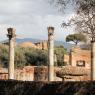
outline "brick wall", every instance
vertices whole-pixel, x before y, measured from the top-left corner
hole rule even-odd
[[[19,80],[28,81],[35,81],[33,80],[38,81],[47,81],[47,79],[48,71],[46,70],[48,70],[46,66],[25,66],[24,68],[18,69],[15,70],[15,80]],[[0,71],[0,79],[8,79],[8,70],[4,68],[1,68]],[[62,79],[58,77],[56,77],[56,71],[60,69],[59,68],[55,68],[55,81],[62,81]]]
[[[44,50],[48,49],[48,42],[46,41],[42,41],[40,42],[34,43],[37,47],[39,49],[43,49]]]
[[[84,61],[85,63],[85,67],[89,69],[90,69],[91,65],[90,67],[91,63],[91,51],[89,50],[82,50],[78,47],[73,47],[71,50],[70,54],[66,55],[64,55],[64,61],[72,65],[73,66],[77,66],[77,63],[80,61]]]

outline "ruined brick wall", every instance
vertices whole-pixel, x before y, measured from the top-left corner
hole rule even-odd
[[[48,70],[46,66],[25,66],[24,68],[16,69],[15,70],[15,80],[19,80],[28,81],[35,81],[33,80],[38,81],[47,81]],[[8,69],[2,68],[0,71],[0,79],[8,79]],[[62,79],[58,77],[56,77],[56,73],[55,76],[55,81],[62,81]],[[57,70],[59,70],[59,68],[55,68],[55,72],[55,74]]]
[[[8,70],[4,68],[0,68],[0,79],[8,79]]]
[[[30,47],[39,49],[43,49],[44,50],[48,49],[48,42],[47,41],[43,41],[35,43],[30,42],[26,41],[28,42],[23,42],[18,45],[25,48],[28,47]]]
[[[66,62],[69,66],[69,59],[70,61],[69,56],[69,54],[65,54],[64,57],[64,62]]]
[[[64,61],[68,63],[69,65],[71,63],[72,66],[77,66],[77,62],[80,61],[85,61],[85,67],[88,69],[90,69],[91,65],[90,67],[91,63],[91,51],[89,50],[82,50],[78,47],[73,47],[71,51],[71,56],[70,54],[66,55],[64,55]]]
[[[48,72],[47,74],[48,71],[47,67],[43,66],[27,66],[25,67],[20,69],[16,69],[15,72],[15,80],[31,81],[47,81],[47,76]],[[90,80],[90,70],[88,70],[89,76],[88,77],[86,76],[69,76],[67,77],[66,75],[65,81],[85,81],[83,80],[87,81],[85,80]],[[8,70],[4,68],[0,69],[0,79],[4,79],[4,80],[8,79]],[[56,72],[62,69],[58,67],[55,67],[55,76],[54,77],[55,81],[62,81],[62,78],[61,78],[57,76],[56,77]]]
[[[33,43],[38,47],[36,48],[44,50],[48,49],[48,42],[46,41],[40,41],[42,42]]]
[[[21,69],[16,69],[15,72],[15,79],[18,80],[29,81],[33,81],[34,79],[34,67],[30,66],[27,66]]]
[[[28,81],[33,81],[34,79],[34,67],[30,66],[26,66],[26,67],[19,69],[15,69],[15,80],[19,80]],[[0,79],[8,79],[8,69],[3,68],[1,69],[0,70]]]
[[[26,41],[28,42],[23,42],[18,45],[25,48],[29,47],[32,48],[37,48],[37,47],[34,43],[30,42]]]
[[[89,50],[82,50],[79,48],[73,48],[72,51],[71,56],[72,54],[72,59],[71,57],[72,61],[72,66],[76,66],[78,61],[81,61],[79,60],[85,61],[85,66],[86,68],[90,68],[91,62],[91,51]]]
[[[48,76],[48,71],[47,67],[43,66],[38,66],[40,67],[36,66],[37,67],[33,67],[35,68],[34,71],[34,80],[37,81],[44,81],[42,80],[47,81],[47,76],[48,78],[47,74]]]

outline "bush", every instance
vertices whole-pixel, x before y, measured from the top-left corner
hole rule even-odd
[[[48,52],[44,50],[40,50],[32,48],[27,48],[25,53],[25,57],[28,65],[29,62],[30,65],[34,65],[38,66],[45,65],[46,67],[48,59],[47,53]]]
[[[23,67],[27,65],[38,66],[46,66],[48,63],[48,51],[47,50],[43,50],[32,48],[24,48],[17,46],[15,48],[15,68]],[[8,65],[8,53],[9,49],[7,48],[10,48],[6,45],[1,44],[0,47],[0,66],[5,67],[9,66]],[[55,53],[57,56],[57,62],[55,62],[55,65],[60,66],[66,65],[65,64],[63,58],[64,60],[64,53],[66,53],[66,49],[62,46],[57,46],[59,47],[55,47]]]
[[[8,65],[8,46],[1,44],[0,45],[0,63],[1,67],[7,67]]]
[[[58,66],[62,66],[66,65],[64,61],[64,54],[66,54],[67,53],[65,48],[62,46],[59,46],[55,47],[55,53],[57,58],[57,62],[54,64]]]
[[[27,65],[32,65],[37,66],[41,65],[39,66],[43,65],[47,65],[48,58],[47,55],[47,51],[43,50],[40,50],[32,48],[23,48],[18,46],[16,47],[15,48],[15,68],[23,67]],[[0,47],[0,66],[4,67],[8,67],[8,52],[9,54],[8,50],[9,52],[8,48],[10,48],[6,45],[1,44]]]

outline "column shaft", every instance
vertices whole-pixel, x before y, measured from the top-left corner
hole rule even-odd
[[[8,72],[9,70],[8,74],[9,72],[8,78],[10,79],[14,79],[14,38],[10,38],[12,39],[9,39],[9,65]]]
[[[92,81],[95,80],[95,42],[91,42],[91,79]]]
[[[9,39],[9,57],[8,70],[8,79],[14,79],[14,52],[15,40],[16,34],[15,33],[15,29],[11,28],[9,28],[7,29],[8,33],[7,36]]]
[[[48,79],[50,81],[54,81],[54,42],[55,41],[51,40],[49,42],[49,49],[47,50],[49,50],[48,54],[49,52],[48,58],[49,56],[49,63],[48,66],[49,64],[48,69],[48,76],[49,74]]]
[[[54,81],[54,34],[53,36],[54,32],[54,27],[48,27],[48,81]]]

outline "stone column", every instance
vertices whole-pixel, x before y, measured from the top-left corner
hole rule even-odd
[[[15,33],[15,29],[11,28],[9,28],[7,29],[8,33],[7,36],[9,39],[9,58],[8,71],[8,79],[14,79],[14,50],[15,40],[16,34]]]
[[[91,79],[92,81],[95,80],[95,41],[92,41],[91,44]]]
[[[48,81],[54,81],[54,27],[48,27]]]

